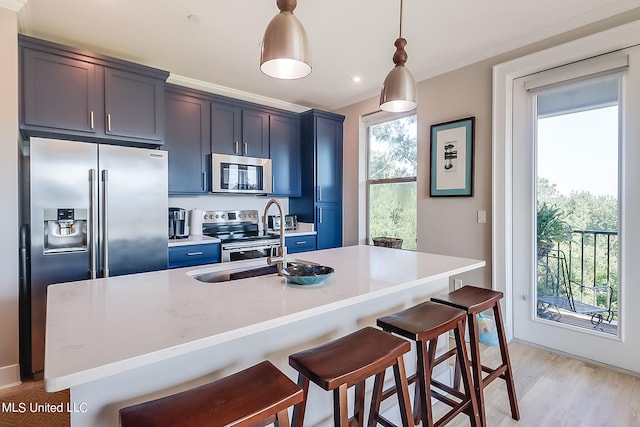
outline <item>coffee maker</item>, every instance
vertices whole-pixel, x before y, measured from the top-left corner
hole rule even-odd
[[[168,209],[168,234],[170,239],[174,239],[187,238],[189,233],[186,233],[186,228],[187,212],[184,208],[170,207]]]

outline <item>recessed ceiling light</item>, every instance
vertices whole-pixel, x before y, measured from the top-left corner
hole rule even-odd
[[[352,82],[356,83],[360,83],[361,81],[361,77],[359,76],[355,76],[351,78]]]

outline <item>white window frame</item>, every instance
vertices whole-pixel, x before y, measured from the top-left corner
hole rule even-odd
[[[399,113],[392,113],[380,111],[362,117],[362,122],[364,129],[364,175],[365,193],[364,207],[365,227],[364,240],[365,244],[370,244],[372,237],[370,234],[370,220],[369,216],[370,206],[369,207],[371,185],[413,182],[417,183],[417,169],[415,176],[394,178],[374,179],[369,179],[369,145],[370,127],[412,116],[416,116],[417,123],[417,112],[413,110],[409,112]]]

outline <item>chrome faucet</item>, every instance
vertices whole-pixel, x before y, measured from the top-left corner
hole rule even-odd
[[[267,264],[272,265],[277,264],[278,275],[282,277],[282,270],[287,266],[286,255],[287,250],[285,244],[284,214],[283,209],[279,201],[275,199],[270,199],[266,204],[263,215],[263,229],[266,234],[267,227],[267,214],[271,205],[274,204],[278,207],[280,218],[280,237],[278,250],[278,254],[274,257],[272,252],[267,259]]]

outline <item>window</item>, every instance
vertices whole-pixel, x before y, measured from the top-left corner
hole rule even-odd
[[[403,239],[402,249],[416,250],[417,193],[416,186],[417,164],[417,117],[413,115],[369,125],[367,143],[367,209],[368,213],[367,224],[367,239],[371,245],[375,237],[389,237]]]

